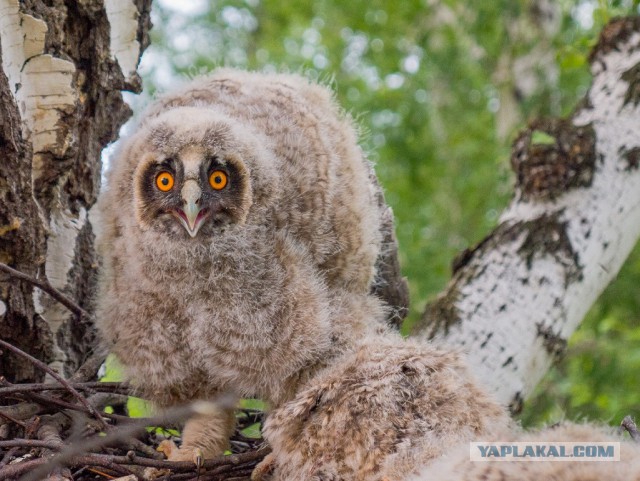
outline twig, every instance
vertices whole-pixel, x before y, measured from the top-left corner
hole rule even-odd
[[[15,447],[40,448],[45,448],[53,450],[60,450],[63,445],[58,442],[28,439],[14,439],[8,440],[0,441],[0,448]]]
[[[49,397],[45,395],[28,392],[24,394],[34,402],[23,402],[19,404],[8,406],[0,406],[0,418],[4,415],[8,415],[15,419],[23,420],[44,412],[51,412],[52,405],[61,408],[91,414],[82,406],[66,402],[54,397]],[[139,418],[133,419],[127,416],[106,413],[102,412],[101,416],[118,423],[130,424],[140,422],[146,420],[150,423],[152,422],[150,418]],[[166,427],[176,427],[172,425]]]
[[[227,471],[222,471],[219,473],[210,476],[206,474],[201,477],[199,481],[233,481],[246,480],[250,476],[253,471],[253,467],[248,468],[246,467],[237,467]],[[196,477],[192,481],[198,481]]]
[[[45,292],[72,312],[78,316],[88,318],[92,317],[81,307],[74,301],[64,294],[52,286],[46,281],[39,280],[29,275],[12,268],[3,263],[0,263],[0,270],[10,275],[11,277],[28,282]]]
[[[27,461],[19,463],[8,465],[0,469],[0,479],[11,479],[16,478],[29,471],[47,464],[50,460],[43,458],[38,458]]]
[[[106,455],[90,454],[77,456],[70,461],[69,465],[72,466],[84,465],[93,466],[99,466],[113,471],[121,475],[128,476],[132,474],[132,471],[119,464]]]
[[[38,439],[47,443],[50,443],[55,446],[54,450],[59,450],[63,445],[61,433],[68,425],[69,419],[60,413],[54,415],[42,416],[40,426],[37,431],[37,435]]]
[[[16,419],[10,415],[0,411],[0,417],[1,417],[26,429],[27,425],[23,422],[17,419]]]
[[[152,459],[156,459],[160,460],[164,459],[164,455],[152,447],[147,445],[138,439],[134,438],[130,438],[127,442],[129,448],[141,452],[146,456]]]
[[[33,403],[22,403],[18,404],[9,406],[4,406],[0,407],[0,413],[10,416],[15,419],[24,420],[38,414],[41,410],[41,406],[37,404]]]
[[[55,469],[57,466],[50,464],[50,460],[46,458],[38,458],[31,460],[6,466],[0,470],[0,479],[10,479],[17,478],[31,471],[36,472],[41,470],[45,474]],[[87,454],[89,455],[76,456],[68,465],[73,466],[85,465],[92,466],[99,466],[107,468],[116,472],[122,475],[132,475],[131,471],[115,463],[106,456],[95,455]],[[45,479],[43,477],[36,479]],[[30,477],[31,473],[26,476]]]
[[[98,392],[109,392],[126,395],[132,394],[127,384],[119,382],[87,382],[85,383],[68,383],[75,389],[79,391]],[[67,391],[66,387],[48,383],[31,383],[27,384],[12,384],[6,387],[0,387],[0,397],[18,393],[48,391],[52,392],[63,391]],[[2,378],[0,376],[0,383],[3,383]]]
[[[68,390],[89,412],[93,416],[94,416],[103,429],[107,430],[108,428],[106,424],[99,414],[76,389],[73,388],[68,381],[63,378],[57,373],[43,362],[39,360],[18,348],[0,339],[0,345],[31,362],[33,364],[49,374]]]
[[[636,442],[640,442],[640,433],[633,419],[630,415],[624,417],[621,423],[622,427],[627,430],[632,439]]]
[[[110,467],[111,465],[134,466],[139,466],[170,470],[176,472],[193,472],[196,467],[192,461],[176,461],[158,460],[140,457],[132,453],[128,455],[122,456],[89,453],[87,454],[75,455],[67,460],[64,464],[69,465],[85,464]],[[242,467],[243,464],[261,460],[271,451],[267,446],[257,451],[218,457],[203,461],[202,469],[209,470],[216,468],[225,468],[220,471],[227,470],[234,467]],[[3,473],[0,470],[0,477]]]
[[[13,447],[7,451],[0,462],[0,469],[10,462],[11,459],[16,453],[19,449],[18,447]]]
[[[183,407],[174,409],[160,416],[151,419],[150,424],[147,420],[143,422],[137,421],[127,426],[109,432],[103,437],[96,436],[83,442],[82,446],[78,444],[69,446],[57,455],[50,459],[50,466],[39,468],[30,473],[26,480],[36,481],[42,478],[48,470],[61,465],[69,465],[83,453],[114,444],[114,443],[134,437],[141,432],[146,432],[146,426],[152,425],[157,426],[165,423],[178,422],[187,418],[195,413],[206,414],[218,409],[220,405],[232,408],[235,404],[235,397],[221,396],[215,403],[199,402]],[[136,457],[134,452],[132,457],[125,456],[95,455],[96,456],[107,456],[109,463],[132,464],[143,466],[157,467],[155,463],[164,463],[168,462]],[[183,462],[184,468],[194,468],[194,464],[190,462]],[[87,462],[83,464],[104,466],[111,468],[111,464],[107,465]],[[4,472],[0,469],[0,479],[3,479]],[[131,462],[132,458],[138,459],[135,463]],[[166,469],[170,466],[163,465]],[[144,463],[152,463],[151,466]]]
[[[108,354],[99,349],[91,355],[85,361],[70,378],[70,382],[87,382],[95,379],[99,369],[104,362]]]
[[[112,480],[129,481],[137,481],[138,478],[134,475],[127,475],[120,477],[116,478],[116,477],[110,474],[100,470],[93,468],[87,467],[86,469],[91,472]]]
[[[92,412],[82,405],[75,404],[53,397],[48,396],[46,395],[29,392],[25,393],[29,398],[37,403],[41,406],[45,407],[49,407],[52,405],[65,409],[81,412],[92,415]],[[117,421],[134,422],[130,417],[106,413],[98,413],[102,417],[112,419]],[[104,429],[104,422],[103,420],[100,427]]]

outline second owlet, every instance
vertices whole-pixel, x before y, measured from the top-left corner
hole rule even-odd
[[[337,108],[328,90],[299,76],[220,70],[211,76],[194,81],[178,92],[163,96],[149,108],[134,133],[127,138],[113,160],[99,204],[102,227],[97,241],[103,263],[98,304],[99,329],[136,387],[159,406],[166,407],[229,392],[237,396],[262,398],[275,408],[293,399],[298,389],[362,339],[385,332],[406,310],[406,284],[398,272],[392,216],[358,141],[351,119]],[[233,410],[221,409],[215,417],[191,419],[184,428],[182,449],[172,452],[171,459],[189,459],[196,448],[208,457],[223,453],[233,426]]]

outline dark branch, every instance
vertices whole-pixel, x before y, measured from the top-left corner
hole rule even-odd
[[[70,385],[71,384],[43,362],[39,360],[18,348],[0,339],[0,345],[27,360],[50,375],[69,391],[88,411],[92,415],[93,415],[104,430],[108,429],[99,413],[87,402],[86,398]]]
[[[3,418],[8,421],[16,424],[24,428],[26,428],[26,424],[10,415],[0,411],[0,417]]]
[[[621,424],[621,425],[630,435],[632,439],[636,442],[640,442],[640,433],[633,419],[630,415],[626,415]]]
[[[127,383],[117,382],[97,382],[75,383],[70,383],[74,389],[91,393],[96,392],[104,392],[121,394],[130,396],[131,392]],[[7,387],[0,387],[0,397],[21,393],[38,392],[46,391],[51,392],[67,391],[66,387],[54,385],[50,383],[32,383],[30,384],[12,384]],[[6,383],[0,375],[0,384]]]
[[[239,411],[237,431],[231,440],[234,454],[206,460],[199,471],[192,462],[172,462],[161,459],[160,453],[154,451],[154,446],[165,436],[148,430],[149,426],[175,426],[196,412],[201,414],[212,407],[205,404],[195,404],[181,408],[175,408],[164,414],[152,418],[134,419],[120,415],[100,413],[110,423],[127,423],[117,426],[111,426],[106,436],[87,435],[87,421],[91,421],[83,415],[91,413],[85,406],[60,397],[69,391],[67,387],[55,384],[39,383],[14,385],[1,378],[0,383],[0,398],[14,398],[29,401],[35,401],[41,405],[40,413],[57,413],[52,416],[33,417],[30,421],[23,422],[10,416],[24,433],[22,437],[0,442],[0,449],[7,451],[0,462],[0,479],[19,478],[25,481],[47,478],[48,473],[68,473],[70,468],[74,470],[73,479],[90,479],[90,473],[101,473],[117,477],[132,474],[141,479],[146,468],[166,470],[169,474],[162,478],[171,481],[193,480],[206,481],[220,481],[234,479],[246,479],[257,465],[270,450],[260,438],[249,438],[243,435],[241,430],[263,420],[264,413],[258,410],[244,409]],[[103,393],[113,394],[128,393],[128,386],[123,383],[67,382],[70,387],[87,395],[86,401],[95,407],[94,401],[99,398],[104,405]],[[215,402],[228,408],[235,405],[236,399],[230,396],[222,396]],[[8,464],[11,460],[31,452],[36,454],[37,458]],[[3,406],[4,411],[16,406]],[[95,433],[100,427],[88,429]],[[75,412],[85,413],[78,418]],[[29,439],[36,434],[39,440]]]
[[[70,378],[70,382],[87,382],[96,379],[97,374],[101,366],[104,362],[107,356],[107,354],[101,350],[98,350],[91,355],[77,370]]]
[[[14,439],[8,440],[0,441],[0,448],[15,447],[42,448],[57,450],[61,449],[61,444],[54,442],[40,440],[26,439]]]
[[[49,282],[37,279],[31,276],[14,269],[3,263],[0,263],[0,270],[6,273],[12,277],[29,283],[37,287],[48,294],[57,301],[66,307],[75,315],[89,319],[91,317],[88,312],[81,307],[74,301],[64,294],[49,284]]]

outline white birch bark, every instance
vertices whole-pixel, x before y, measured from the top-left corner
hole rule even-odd
[[[515,142],[512,161],[518,178],[514,199],[501,216],[498,228],[478,246],[462,256],[449,286],[426,310],[421,325],[422,335],[462,349],[466,352],[472,368],[482,382],[515,411],[540,380],[599,295],[615,276],[640,236],[640,26],[637,20],[619,20],[606,27],[592,58],[593,83],[585,103],[568,121],[537,122]]]
[[[16,0],[0,0],[0,49],[7,90],[19,118],[11,127],[20,143],[21,169],[28,169],[32,191],[30,196],[35,202],[36,218],[26,219],[15,215],[12,229],[2,226],[1,236],[39,222],[39,235],[46,234],[46,242],[34,248],[33,256],[41,266],[35,274],[65,293],[79,293],[77,283],[88,284],[94,276],[91,270],[97,267],[93,261],[92,232],[86,215],[97,194],[100,176],[100,151],[109,140],[114,140],[120,126],[131,112],[121,101],[120,90],[139,90],[140,81],[135,70],[143,48],[140,41],[146,38],[150,0],[86,0],[75,3],[75,11],[69,6],[53,6],[37,1],[26,3]],[[70,313],[63,307],[35,288],[32,300],[23,300],[48,327],[37,336],[48,337],[47,358],[56,370],[63,372],[70,350],[86,351],[89,346],[73,345]],[[4,295],[0,295],[2,305],[0,322],[14,323],[14,313]],[[10,249],[0,255],[0,260],[16,265],[21,262]],[[91,326],[82,326],[87,338],[93,337]],[[75,29],[67,30],[67,25],[74,25]],[[21,185],[22,195],[27,186]]]

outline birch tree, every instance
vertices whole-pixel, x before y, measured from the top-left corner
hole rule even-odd
[[[511,162],[517,181],[513,198],[494,231],[474,248],[465,251],[455,260],[453,278],[445,290],[427,307],[417,328],[420,335],[463,349],[480,380],[497,394],[498,398],[516,412],[555,359],[563,353],[569,338],[599,295],[615,276],[640,236],[640,89],[640,18],[614,20],[604,29],[590,59],[593,82],[584,101],[569,119],[536,120],[518,136],[513,146]]]
[[[101,174],[100,150],[116,139],[120,127],[132,113],[123,101],[121,91],[140,92],[141,82],[136,70],[139,58],[148,42],[150,0],[80,0],[76,2],[33,0],[0,0],[0,225],[0,261],[55,287],[90,312],[97,265],[93,244],[93,230],[87,214],[98,194]],[[32,286],[0,273],[0,337],[50,364],[55,370],[66,375],[72,373],[88,354],[94,343],[94,330],[87,316],[70,314],[67,308]],[[12,381],[34,381],[43,375],[5,351],[0,358],[0,372]]]

